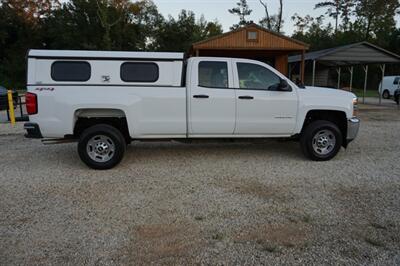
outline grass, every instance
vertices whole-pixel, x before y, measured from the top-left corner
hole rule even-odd
[[[365,239],[364,240],[371,245],[377,247],[383,247],[385,246],[383,242],[382,242],[377,239],[370,237],[365,237]]]
[[[377,90],[367,90],[366,93],[365,97],[379,97],[379,94]],[[352,92],[358,96],[356,97],[363,97],[363,90],[361,89],[353,89]]]
[[[386,230],[387,228],[387,227],[378,223],[373,223],[375,222],[371,223],[371,226],[377,229],[379,229]]]
[[[200,216],[196,216],[193,218],[197,221],[201,221],[204,220],[204,217]]]
[[[264,251],[271,252],[269,253],[277,252],[279,250],[277,245],[275,245],[270,243],[266,243],[262,246],[262,250]]]
[[[213,240],[222,241],[224,237],[225,236],[221,233],[218,233],[218,232],[214,234],[213,233],[212,238]]]
[[[303,219],[303,222],[306,223],[310,223],[312,219],[310,215],[309,214],[305,214],[302,219]]]

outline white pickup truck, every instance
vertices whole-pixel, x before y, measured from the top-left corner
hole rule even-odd
[[[299,87],[283,75],[265,63],[246,59],[195,57],[187,59],[180,53],[78,51],[31,50],[28,55],[28,63],[26,104],[30,122],[25,125],[28,137],[49,139],[54,141],[77,140],[79,156],[88,166],[97,169],[109,169],[115,166],[122,160],[127,144],[133,141],[160,140],[171,140],[187,142],[196,139],[222,139],[291,138],[300,140],[302,150],[309,159],[321,161],[331,159],[357,135],[360,121],[356,118],[357,98],[353,93],[327,88]]]

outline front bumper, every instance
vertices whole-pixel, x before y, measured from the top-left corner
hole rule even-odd
[[[354,117],[350,119],[348,119],[347,130],[347,143],[351,142],[353,140],[357,137],[360,125],[360,119],[356,118],[358,117]]]
[[[28,132],[25,135],[26,138],[34,138],[38,139],[43,138],[43,137],[41,133],[39,125],[35,123],[25,123],[24,125],[24,129]]]

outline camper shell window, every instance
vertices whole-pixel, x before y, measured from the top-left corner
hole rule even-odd
[[[152,83],[156,82],[159,78],[159,67],[156,63],[148,62],[126,62],[121,65],[120,73],[122,81],[127,82],[135,82]]]
[[[57,61],[52,64],[51,69],[51,77],[54,81],[63,82],[70,82],[68,81],[77,82],[84,82],[89,80],[91,76],[91,67],[89,63],[84,61]]]

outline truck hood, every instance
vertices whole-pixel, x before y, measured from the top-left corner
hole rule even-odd
[[[330,110],[341,111],[345,112],[348,118],[351,118],[353,114],[353,100],[357,96],[355,94],[342,90],[329,88],[319,87],[315,87],[307,86],[306,88],[298,90],[299,94],[300,104],[300,108],[311,110]]]
[[[320,87],[306,86],[306,88],[304,89],[300,89],[300,94],[301,94],[305,97],[332,97],[336,98],[336,97],[349,99],[352,101],[356,96],[355,94],[350,92],[338,89],[329,88],[325,87]]]

